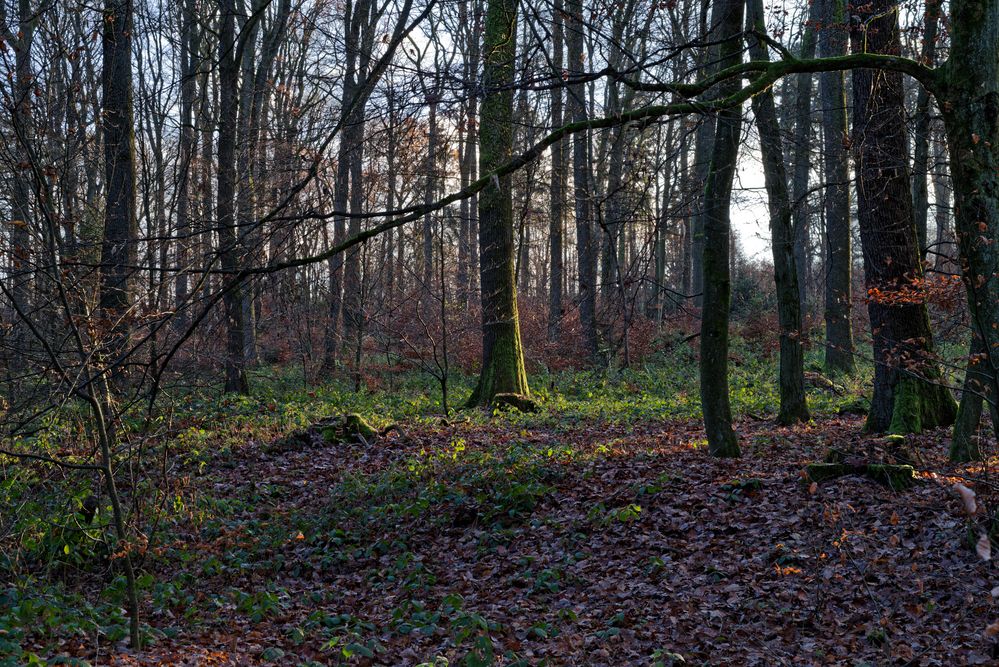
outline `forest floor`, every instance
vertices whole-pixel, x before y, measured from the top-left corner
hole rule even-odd
[[[723,461],[709,457],[700,425],[692,419],[615,424],[600,420],[566,422],[498,417],[491,421],[407,424],[405,437],[395,433],[370,443],[328,444],[318,438],[286,444],[247,442],[177,481],[177,516],[171,542],[151,548],[146,619],[156,640],[144,652],[132,653],[121,642],[99,647],[82,638],[63,640],[60,649],[100,664],[229,665],[277,664],[442,665],[897,665],[995,664],[995,647],[984,631],[999,615],[990,592],[999,580],[968,544],[969,524],[951,484],[970,471],[946,464],[946,432],[913,437],[907,445],[922,458],[917,486],[897,492],[860,477],[845,477],[815,485],[802,479],[803,465],[821,459],[831,444],[863,451],[877,444],[862,435],[859,417],[826,418],[792,429],[748,418],[739,424],[743,458]]]

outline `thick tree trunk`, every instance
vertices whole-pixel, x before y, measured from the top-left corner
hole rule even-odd
[[[256,63],[262,56],[257,46],[260,23],[254,20],[251,25],[240,25],[239,32],[246,31],[247,36],[239,65],[241,70],[238,98],[238,119],[236,141],[236,230],[237,245],[241,248],[242,266],[250,266],[255,263],[253,257],[256,247],[249,235],[255,209],[256,189],[252,171],[258,130],[252,107],[254,103],[254,84]],[[255,316],[252,289],[249,284],[244,284],[240,290],[243,328],[243,348],[244,364],[251,365],[256,358]],[[252,3],[254,11],[259,9],[259,0]]]
[[[732,426],[728,379],[728,333],[731,290],[729,256],[731,227],[730,222],[731,193],[741,137],[741,107],[733,107],[718,113],[711,163],[704,194],[703,297],[700,344],[700,394],[709,449],[714,456],[731,457],[740,455],[737,438]],[[734,66],[741,62],[744,0],[722,0],[714,5],[712,20],[719,43],[719,68]],[[739,90],[739,80],[731,79],[718,85],[718,95],[722,98]]]
[[[999,0],[956,0],[951,3],[951,55],[943,70],[946,98],[938,101],[946,125],[955,202],[955,235],[958,241],[963,279],[966,287],[973,334],[981,351],[977,357],[975,381],[982,386],[982,394],[994,401],[999,394],[999,356],[999,252],[995,240],[999,234],[999,48]]]
[[[766,188],[768,193],[772,247],[780,332],[780,357],[779,380],[780,406],[777,422],[786,425],[810,420],[805,393],[801,306],[795,257],[795,238],[792,220],[792,209],[783,158],[783,149],[773,93],[768,90],[752,98],[752,105],[760,138]],[[748,28],[764,34],[765,28],[762,0],[749,0],[749,16],[747,22]],[[769,61],[767,46],[753,39],[750,53],[753,60]]]
[[[906,131],[902,76],[900,72],[859,69],[853,71],[854,121],[853,142],[856,164],[859,223],[862,243],[875,366],[874,392],[866,428],[875,432],[910,433],[953,423],[956,407],[948,389],[940,384],[941,374],[935,357],[926,302],[903,296],[923,275],[912,207],[912,198],[905,151]],[[867,29],[852,32],[853,52],[899,54],[900,48],[898,33],[897,0],[876,0],[856,10]]]
[[[512,180],[508,175],[494,180],[479,195],[479,231],[482,314],[482,366],[479,381],[469,400],[469,405],[488,405],[497,393],[529,394],[518,319],[513,231]],[[480,111],[482,122],[480,130],[480,172],[488,173],[510,159],[513,142],[513,80],[516,54],[517,28],[517,0],[489,0],[485,22],[483,87],[485,92]]]
[[[694,139],[694,162],[693,167],[694,181],[697,193],[693,215],[691,221],[691,292],[694,296],[694,305],[700,308],[703,304],[704,276],[703,268],[705,211],[704,188],[710,170],[713,142],[715,135],[715,117],[711,115],[702,115],[699,120]],[[714,54],[716,47],[705,47],[698,52],[696,63],[701,79],[710,76],[716,66]],[[700,34],[703,40],[709,42],[714,39],[713,27],[709,22],[709,12],[711,4],[709,0],[700,0]],[[704,101],[710,100],[710,95],[701,96]]]
[[[852,245],[850,223],[848,132],[844,78],[844,72],[824,72],[819,75],[819,94],[823,120],[823,153],[826,184],[825,207],[827,251],[824,319],[826,330],[825,367],[829,374],[851,373],[855,370],[854,347],[851,319],[852,303]],[[817,36],[817,49],[819,57],[838,57],[847,53],[847,20],[845,0],[816,0],[824,3],[821,27]]]

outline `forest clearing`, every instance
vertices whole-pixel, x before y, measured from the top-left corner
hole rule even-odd
[[[100,0],[0,0],[0,351],[0,667],[28,665],[469,665],[999,665],[999,588],[992,555],[999,542],[996,435],[999,409],[999,0]]]
[[[404,430],[366,441],[326,442],[322,429],[284,430],[311,410],[345,401],[334,393],[295,391],[275,413],[270,398],[226,405],[176,451],[168,509],[161,517],[161,540],[142,555],[148,648],[134,653],[122,641],[127,632],[120,581],[108,589],[99,576],[78,581],[70,607],[56,589],[19,599],[10,593],[4,623],[24,651],[87,657],[95,664],[227,665],[232,664],[956,664],[993,664],[995,648],[981,624],[995,609],[991,568],[969,546],[970,519],[953,483],[978,477],[981,468],[947,463],[947,434],[941,430],[907,438],[904,451],[919,452],[915,485],[897,490],[858,475],[816,483],[804,477],[805,468],[838,446],[897,460],[901,453],[883,438],[862,435],[863,417],[849,413],[857,395],[816,391],[826,410],[809,425],[774,428],[768,419],[740,418],[741,459],[707,457],[703,428],[693,418],[660,419],[664,401],[631,402],[629,393],[649,389],[650,375],[637,374],[616,386],[583,377],[559,378],[577,387],[545,413],[472,414],[445,424],[440,418],[406,419]],[[352,408],[402,414],[415,410],[376,393]],[[94,548],[74,541],[63,568],[91,554]],[[746,413],[767,410],[766,399],[747,399]],[[681,397],[672,407],[680,416],[697,406]]]

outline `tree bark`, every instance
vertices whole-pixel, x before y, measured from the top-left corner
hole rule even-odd
[[[773,93],[770,89],[752,98],[752,105],[760,138],[766,188],[768,196],[780,338],[779,390],[780,405],[777,423],[785,425],[808,421],[810,417],[805,396],[801,304],[799,297],[797,266],[795,259],[795,238],[791,204],[784,164],[782,142]],[[761,34],[766,31],[762,0],[748,0],[749,12],[747,27]],[[754,38],[749,55],[754,60],[769,61],[767,46]]]
[[[496,179],[480,192],[478,205],[479,211],[480,278],[482,309],[482,366],[479,381],[469,400],[469,405],[488,405],[497,393],[529,394],[518,319],[513,230],[512,187],[511,177],[507,175]],[[489,172],[510,159],[513,143],[513,84],[517,38],[517,0],[489,0],[485,19],[483,88],[485,92],[480,111],[482,122],[479,134],[480,172]]]
[[[999,51],[995,48],[999,37],[999,0],[964,0],[951,2],[951,54],[942,71],[946,99],[938,101],[946,125],[955,202],[955,233],[960,253],[962,277],[966,287],[973,335],[979,339],[982,350],[976,367],[985,396],[999,397],[999,381],[997,351],[999,344],[999,256],[995,241],[999,233]]]
[[[18,140],[15,154],[19,162],[12,180],[11,214],[12,226],[10,237],[11,244],[10,270],[11,294],[15,311],[11,343],[16,353],[11,355],[9,363],[11,369],[17,372],[25,368],[28,326],[17,313],[27,313],[30,309],[33,267],[30,229],[34,226],[31,206],[32,174],[30,169],[33,128],[31,92],[32,78],[31,51],[35,28],[33,19],[34,15],[29,0],[18,0],[18,29],[16,35],[4,25],[4,37],[15,49],[15,59],[14,106],[12,116],[12,125]]]
[[[799,309],[803,316],[808,311],[808,287],[811,264],[810,249],[810,222],[811,212],[808,205],[809,178],[811,169],[812,128],[811,121],[813,86],[813,74],[799,74],[796,78],[794,109],[794,126],[791,155],[792,173],[791,199],[794,242],[794,256],[798,281]],[[821,0],[813,0],[804,30],[799,57],[805,59],[814,58],[816,50],[816,24],[820,21],[822,5]]]
[[[916,122],[913,135],[914,146],[913,161],[912,196],[920,259],[922,261],[927,250],[928,222],[928,188],[927,179],[929,168],[930,110],[930,92],[920,85],[917,95],[916,110]],[[936,55],[936,46],[941,0],[927,0],[924,18],[923,43],[920,59],[926,65],[933,67]]]
[[[129,338],[129,326],[126,320],[131,304],[130,279],[137,261],[137,241],[138,229],[136,212],[135,149],[131,55],[131,38],[133,26],[132,2],[128,0],[109,0],[105,3],[103,41],[103,102],[105,183],[107,195],[104,219],[104,230],[101,249],[101,273],[100,306],[104,317],[108,320],[111,332],[106,351],[109,359],[114,360],[126,349]]]
[[[713,142],[716,130],[714,115],[701,115],[695,134],[694,147],[694,181],[698,190],[695,209],[691,221],[692,256],[691,277],[691,291],[694,296],[694,306],[703,307],[704,275],[703,263],[704,247],[704,227],[706,214],[703,185],[707,181],[710,169]],[[715,65],[713,54],[715,47],[704,47],[697,56],[697,64],[700,77],[710,77]],[[709,0],[702,0],[700,10],[700,33],[705,42],[713,39],[713,30],[709,27],[708,12],[711,4]],[[701,99],[710,100],[710,96],[704,95]]]
[[[564,204],[566,184],[565,158],[567,141],[558,141],[551,148],[551,161],[549,239],[550,266],[548,322],[548,339],[553,342],[559,338],[561,320],[563,316],[563,283],[564,277],[563,254]],[[551,124],[555,129],[563,124],[563,105],[564,89],[559,83],[562,79],[564,38],[563,23],[564,4],[563,0],[554,0],[552,20],[552,74],[555,84],[551,93]]]
[[[823,120],[823,155],[826,184],[825,205],[827,253],[824,320],[826,329],[825,366],[828,374],[853,373],[855,369],[854,346],[851,318],[852,304],[852,245],[850,225],[848,138],[844,73],[840,72],[824,72],[819,75],[819,94]],[[817,35],[817,49],[820,57],[825,58],[842,56],[847,53],[847,18],[844,0],[815,0],[824,3],[821,25]]]
[[[956,407],[948,389],[940,384],[942,375],[935,357],[926,301],[904,295],[924,277],[912,208],[911,180],[907,169],[904,94],[900,72],[859,69],[853,71],[854,128],[852,142],[856,160],[858,217],[864,257],[865,283],[869,293],[868,310],[871,322],[875,365],[874,390],[866,428],[874,432],[910,433],[953,423]],[[854,53],[898,54],[900,50],[898,31],[897,0],[876,0],[855,10],[864,29],[855,29],[851,35]]]
[[[579,294],[578,298],[584,353],[591,363],[597,361],[598,349],[598,340],[596,324],[596,251],[592,237],[591,204],[591,182],[589,152],[589,132],[581,132],[574,135],[572,140],[573,158],[574,207],[576,231],[577,269]],[[580,77],[585,73],[583,42],[585,26],[581,0],[569,0],[566,5],[569,15],[567,25],[567,51],[570,80]],[[585,83],[575,81],[569,85],[567,107],[571,122],[584,122],[587,118]]]
[[[180,11],[180,23],[181,45],[179,52],[181,81],[180,86],[181,105],[180,110],[179,166],[178,170],[177,223],[176,263],[179,270],[176,276],[174,290],[175,307],[179,310],[174,317],[174,329],[179,332],[185,330],[188,320],[185,309],[189,290],[187,267],[190,260],[190,247],[192,235],[191,216],[191,175],[196,149],[197,138],[194,128],[194,106],[197,82],[195,74],[199,41],[199,35],[194,0],[184,0]]]
[[[217,210],[216,214],[220,248],[220,262],[222,269],[230,275],[238,270],[240,253],[235,215],[236,175],[236,139],[239,101],[238,94],[239,64],[236,60],[235,17],[236,8],[233,0],[220,0],[221,28],[219,35],[219,88]],[[248,395],[249,387],[245,369],[244,337],[243,285],[235,285],[228,288],[223,299],[227,325],[224,391]]]
[[[711,162],[704,195],[703,298],[700,344],[700,393],[706,433],[711,454],[720,457],[734,457],[740,454],[736,435],[733,429],[728,384],[729,314],[731,294],[730,261],[730,209],[732,184],[737,164],[742,122],[741,105],[722,110],[718,115]],[[712,17],[718,42],[719,68],[737,65],[742,61],[742,39],[744,0],[722,0],[715,3]],[[725,97],[739,90],[739,82],[733,78],[718,85],[718,97]]]

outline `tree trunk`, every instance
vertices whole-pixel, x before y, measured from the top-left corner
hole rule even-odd
[[[700,394],[709,449],[713,456],[726,457],[740,456],[737,438],[732,426],[728,379],[728,332],[731,291],[729,257],[731,227],[730,222],[731,193],[741,137],[741,108],[737,106],[718,113],[711,163],[704,194],[703,297],[700,344]],[[718,40],[719,67],[723,68],[737,65],[741,62],[744,0],[722,0],[715,4],[712,19]],[[723,98],[739,90],[739,80],[730,79],[718,85],[718,95]]]
[[[346,211],[349,203],[350,173],[352,150],[358,143],[358,128],[352,121],[357,117],[351,110],[352,106],[364,106],[359,98],[359,81],[358,64],[362,22],[371,0],[362,0],[356,6],[351,3],[347,4],[344,19],[344,29],[347,36],[345,72],[342,86],[341,117],[343,121],[337,155],[337,168],[334,185],[333,208],[338,214],[334,219],[334,243],[341,243],[347,236],[347,220],[342,213]],[[341,341],[341,319],[344,303],[344,254],[339,254],[329,259],[330,291],[327,327],[324,336],[324,349],[323,370],[328,373],[336,367],[338,348]]]
[[[916,112],[916,121],[913,138],[914,144],[912,195],[920,262],[924,257],[927,249],[928,207],[928,188],[927,179],[929,168],[930,111],[930,92],[920,85],[917,95]],[[929,66],[933,66],[936,54],[936,46],[941,0],[927,0],[924,20],[923,43],[920,61]]]
[[[852,245],[850,223],[848,132],[844,78],[844,72],[824,72],[819,75],[819,94],[823,120],[823,155],[826,184],[825,207],[827,251],[825,298],[825,322],[826,332],[825,367],[828,374],[853,373],[855,369],[853,334],[851,321],[852,301]],[[817,36],[817,48],[819,56],[825,58],[845,55],[847,51],[847,20],[844,0],[816,0],[824,3],[821,27]]]
[[[794,108],[794,131],[792,143],[791,160],[793,169],[791,198],[793,229],[794,257],[797,275],[799,307],[803,317],[808,311],[808,279],[811,265],[810,248],[810,210],[808,204],[809,179],[811,168],[812,128],[811,121],[813,82],[813,74],[798,74],[796,81]],[[803,59],[814,58],[816,50],[816,36],[815,27],[821,16],[821,0],[813,0],[802,38],[802,44],[799,57]]]
[[[704,185],[707,181],[711,165],[712,147],[716,129],[714,115],[701,115],[695,134],[694,149],[694,182],[699,191],[695,199],[696,204],[691,223],[692,250],[691,287],[695,306],[703,307],[704,276],[703,263],[704,248],[705,200]],[[699,77],[709,77],[715,66],[713,54],[716,47],[705,47],[698,53],[697,62]],[[700,34],[707,43],[714,39],[713,31],[708,22],[709,0],[702,0],[700,10]],[[710,96],[704,95],[703,100],[709,100]]]
[[[799,422],[807,422],[810,418],[805,395],[801,305],[799,297],[797,268],[795,258],[795,238],[792,220],[792,210],[783,158],[783,148],[773,94],[770,89],[752,98],[752,105],[760,138],[766,188],[768,193],[773,258],[780,332],[780,357],[779,380],[780,406],[777,423],[787,425]],[[765,28],[762,0],[749,0],[750,14],[746,23],[749,29],[764,34]],[[768,61],[769,57],[766,45],[753,39],[750,53],[753,60]]]
[[[131,61],[132,5],[131,0],[109,0],[105,6],[105,22],[108,28],[103,31],[103,99],[105,182],[107,195],[101,253],[101,275],[100,306],[111,327],[111,334],[106,352],[112,362],[127,348],[130,328],[125,319],[131,306],[130,279],[137,261],[137,234],[135,167],[135,143],[133,109],[133,90]]]
[[[979,339],[982,350],[976,369],[985,394],[994,401],[999,394],[997,379],[999,336],[999,255],[995,241],[999,233],[999,51],[996,47],[999,30],[999,0],[966,0],[951,2],[951,51],[949,60],[943,67],[946,99],[938,101],[946,125],[955,202],[955,235],[958,241],[964,282],[966,287],[973,335]]]
[[[469,405],[488,405],[497,393],[529,394],[518,320],[513,229],[512,185],[510,175],[493,180],[479,195],[479,219],[480,273],[482,312],[482,366],[479,381],[469,401]],[[489,0],[485,22],[483,88],[485,92],[480,111],[482,122],[479,134],[480,173],[488,173],[510,159],[513,142],[513,97],[512,86],[516,56],[517,26],[517,0]]]
[[[868,310],[871,322],[875,365],[874,391],[866,428],[874,432],[910,433],[953,423],[956,407],[948,389],[940,384],[942,376],[935,358],[926,302],[904,296],[923,275],[912,207],[912,196],[905,152],[906,130],[902,76],[900,72],[859,69],[853,71],[854,120],[853,135],[857,177],[858,215],[864,259],[865,283],[869,293]],[[898,55],[899,51],[897,0],[876,0],[856,10],[867,29],[852,32],[853,51]]]
[[[343,319],[344,339],[353,343],[353,379],[355,391],[360,390],[362,348],[364,324],[363,300],[364,294],[363,255],[364,245],[353,247],[345,253]],[[347,123],[349,174],[350,183],[349,192],[350,221],[348,227],[350,237],[356,237],[361,231],[361,220],[360,215],[363,211],[365,198],[363,177],[364,142],[366,129],[364,112],[366,99],[359,99],[355,101]],[[360,34],[356,49],[355,94],[359,95],[369,75],[372,47],[377,17],[373,0],[363,0],[356,5],[353,20],[360,25]]]
[[[28,0],[18,0],[18,34],[11,33],[4,25],[5,37],[16,50],[15,59],[15,96],[12,118],[18,146],[15,154],[20,163],[13,177],[11,204],[12,227],[10,235],[11,246],[10,269],[11,293],[15,313],[12,334],[12,346],[15,353],[10,356],[10,369],[20,372],[25,366],[28,328],[23,316],[30,311],[32,280],[31,234],[33,216],[31,207],[32,173],[29,167],[31,160],[31,143],[33,135],[31,89],[33,77],[31,59],[31,51],[34,34],[34,14]]]
[[[562,291],[564,277],[563,254],[564,200],[566,185],[566,172],[565,167],[566,141],[560,140],[553,145],[551,151],[550,209],[549,230],[550,276],[549,286],[548,339],[555,342],[559,337],[561,320],[563,316]],[[552,19],[552,75],[557,85],[561,81],[563,66],[563,43],[564,39],[563,22],[564,5],[563,0],[555,0]],[[563,124],[563,102],[564,90],[562,86],[554,85],[551,94],[551,127],[558,128]]]
[[[181,82],[180,132],[177,205],[177,226],[176,263],[179,270],[176,276],[174,291],[175,306],[178,310],[174,320],[174,326],[177,331],[184,331],[188,320],[185,309],[189,290],[186,269],[190,259],[191,227],[191,176],[197,138],[194,129],[194,100],[196,92],[196,83],[195,71],[199,40],[198,28],[194,0],[183,0],[180,19],[181,46],[179,50]]]
[[[424,205],[429,207],[436,197],[437,145],[438,141],[437,104],[437,82],[432,90],[428,92],[429,100],[427,153],[425,166]],[[434,257],[433,248],[433,215],[429,212],[423,217],[422,230],[422,279],[420,303],[424,318],[428,321],[432,315],[433,298],[432,294],[434,273],[433,268]]]
[[[982,459],[982,452],[979,446],[978,435],[983,409],[983,403],[987,403],[990,409],[994,426],[998,423],[995,396],[987,373],[981,372],[987,368],[988,362],[984,341],[977,335],[973,335],[968,358],[960,403],[954,424],[949,455],[952,462],[964,462]]]
[[[574,207],[576,228],[577,270],[578,277],[580,322],[582,330],[584,353],[591,363],[596,361],[598,353],[598,341],[596,325],[596,255],[592,237],[590,189],[589,132],[575,133],[572,140],[573,155]],[[569,0],[566,5],[569,15],[567,23],[568,34],[566,40],[570,79],[583,76],[586,68],[583,50],[583,38],[586,27],[581,0]],[[584,122],[587,117],[585,84],[580,81],[569,84],[567,107],[571,122]]]
[[[236,172],[236,138],[238,115],[238,94],[239,64],[235,60],[235,8],[233,0],[222,0],[220,4],[221,16],[221,27],[219,41],[219,90],[217,208],[217,223],[220,247],[220,263],[228,281],[238,269],[240,253],[235,218]],[[244,336],[243,286],[237,285],[227,290],[223,299],[227,325],[227,337],[224,391],[244,394],[250,393],[245,369]]]

